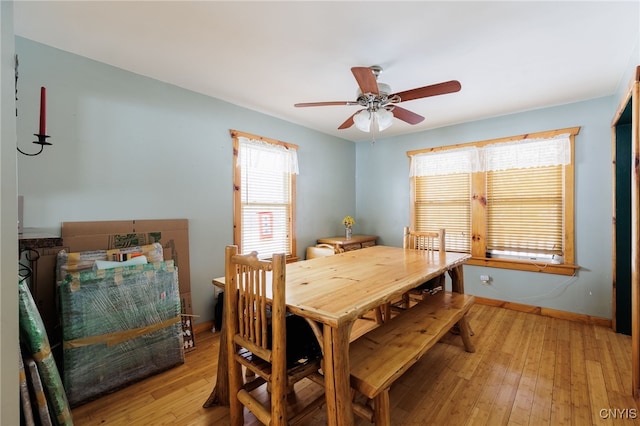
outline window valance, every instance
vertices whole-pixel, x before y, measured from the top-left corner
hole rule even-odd
[[[479,148],[475,147],[465,147],[467,148],[454,149],[443,151],[438,151],[426,153],[422,153],[410,156],[411,161],[410,166],[410,176],[432,176],[474,172],[481,171],[481,166]]]
[[[237,137],[242,148],[239,153],[239,163],[251,168],[258,170],[264,170],[294,174],[299,174],[298,163],[297,150],[283,146],[241,136]]]
[[[483,166],[484,171],[492,171],[563,165],[571,164],[571,147],[569,134],[563,134],[552,138],[540,139],[528,139],[489,145],[482,148]]]
[[[410,176],[431,176],[491,171],[571,164],[571,151],[570,134],[566,133],[549,138],[524,139],[487,145],[479,147],[473,146],[415,154],[410,156]]]

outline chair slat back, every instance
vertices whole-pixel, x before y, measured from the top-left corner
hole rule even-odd
[[[404,227],[403,248],[422,250],[428,251],[433,253],[437,252],[442,255],[446,252],[445,241],[445,229],[440,229],[436,232],[412,231],[408,227]]]
[[[225,281],[225,293],[229,303],[225,305],[231,307],[230,317],[236,324],[231,324],[233,331],[232,336],[235,343],[242,346],[269,362],[285,358],[286,333],[285,324],[286,307],[285,302],[285,254],[274,254],[271,261],[258,259],[256,251],[246,255],[237,254],[237,246],[228,246],[226,250]],[[268,341],[271,334],[271,342]]]

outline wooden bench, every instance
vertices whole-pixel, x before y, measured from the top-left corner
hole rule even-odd
[[[476,352],[470,338],[470,330],[465,316],[475,301],[474,296],[447,291],[442,291],[432,296],[428,297],[362,336],[350,344],[351,387],[373,401],[373,409],[367,405],[354,402],[354,413],[378,425],[390,425],[389,390],[394,381],[410,368],[457,323],[467,352]]]

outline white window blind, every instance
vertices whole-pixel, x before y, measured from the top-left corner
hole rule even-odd
[[[487,251],[493,256],[514,256],[518,258],[540,258],[563,254],[563,166],[556,166],[521,168],[487,172]]]
[[[471,217],[470,173],[456,173],[447,175],[420,176],[415,178],[415,230],[423,232],[433,232],[445,228],[445,246],[448,251],[452,251],[470,253]]]
[[[261,258],[269,258],[275,253],[292,254],[291,240],[292,216],[292,188],[291,181],[292,175],[298,173],[297,155],[296,150],[276,144],[239,137],[238,166],[241,170],[240,194],[241,202],[241,249],[244,254],[256,250]]]

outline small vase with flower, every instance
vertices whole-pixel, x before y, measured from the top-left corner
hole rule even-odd
[[[352,227],[354,223],[355,225],[355,219],[351,216],[345,216],[343,220],[343,224],[345,227],[345,235],[347,240],[350,240],[352,236]]]

